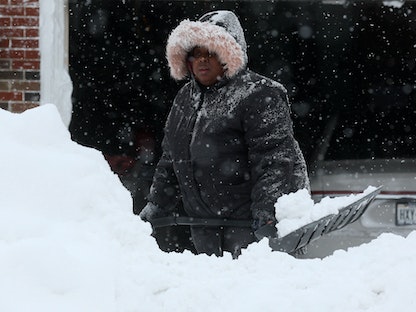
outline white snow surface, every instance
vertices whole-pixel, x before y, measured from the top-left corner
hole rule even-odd
[[[416,304],[416,272],[413,268],[416,261],[416,232],[405,238],[386,233],[368,244],[342,251],[336,251],[333,255],[323,259],[301,260],[280,252],[271,252],[266,240],[251,245],[238,260],[232,260],[230,254],[222,258],[160,252],[152,237],[150,225],[141,221],[132,212],[130,195],[112,172],[100,152],[73,143],[54,105],[44,105],[17,115],[0,109],[0,143],[2,147],[0,168],[0,311],[101,311],[309,311],[412,311]]]
[[[404,5],[405,1],[406,0],[400,1],[388,0],[390,1],[383,1],[383,5],[386,6],[394,8],[400,8]]]
[[[326,216],[333,214],[338,214],[340,208],[345,207],[375,190],[377,187],[370,186],[360,194],[353,194],[346,196],[332,197],[324,197],[320,202],[316,203],[313,201],[308,190],[304,189],[298,191],[294,193],[287,194],[280,197],[275,205],[276,217],[278,221],[277,226],[279,237],[283,237],[301,227],[307,224],[318,220]]]

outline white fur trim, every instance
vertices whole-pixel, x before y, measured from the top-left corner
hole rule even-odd
[[[174,29],[169,37],[166,50],[166,55],[170,69],[171,76],[177,80],[182,80],[188,76],[188,70],[186,62],[187,55],[194,47],[198,46],[207,48],[208,50],[217,54],[220,62],[225,65],[223,69],[226,69],[225,75],[230,78],[246,67],[246,60],[245,53],[242,48],[232,36],[222,27],[206,22],[184,20]]]

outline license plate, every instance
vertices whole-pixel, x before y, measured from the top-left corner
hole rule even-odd
[[[396,208],[396,223],[398,226],[411,225],[416,224],[416,201],[411,201],[409,202],[401,202],[397,203]]]

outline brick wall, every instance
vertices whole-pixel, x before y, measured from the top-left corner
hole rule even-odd
[[[39,40],[39,0],[0,0],[0,108],[6,109],[13,112],[21,112],[25,110],[39,105],[40,95],[40,63]]]

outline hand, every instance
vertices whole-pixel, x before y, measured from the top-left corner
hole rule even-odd
[[[260,240],[265,237],[270,238],[274,238],[278,236],[276,225],[275,221],[271,223],[268,223],[260,227],[256,230],[254,232],[255,235],[258,240]]]
[[[268,219],[255,219],[253,222],[252,227],[254,231],[255,231],[260,228],[267,225],[275,226],[277,222],[275,219],[270,218]]]

